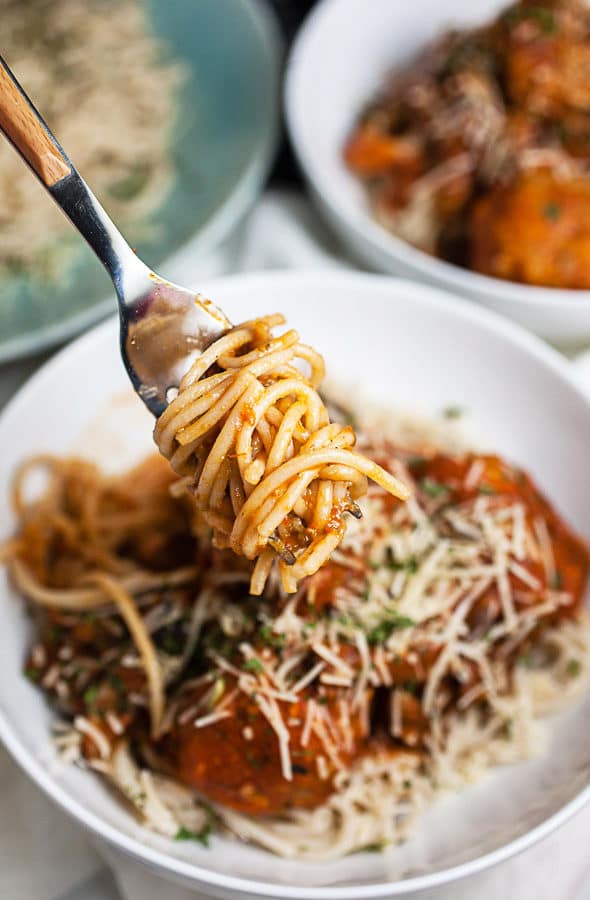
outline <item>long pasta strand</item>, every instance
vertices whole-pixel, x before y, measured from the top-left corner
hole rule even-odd
[[[294,329],[276,337],[272,330],[285,322],[282,315],[272,315],[237,326],[220,338],[199,357],[181,383],[178,394],[159,419],[154,434],[156,442],[193,495],[198,514],[213,530],[213,542],[220,547],[230,547],[238,554],[257,561],[251,580],[251,593],[261,594],[275,559],[279,558],[283,590],[294,592],[300,579],[322,567],[345,534],[345,513],[360,514],[354,501],[366,491],[368,477],[399,499],[408,499],[409,492],[403,483],[382,468],[354,451],[355,436],[352,428],[330,422],[328,412],[317,390],[324,376],[324,360],[315,350],[301,343]],[[310,371],[304,375],[301,364]]]

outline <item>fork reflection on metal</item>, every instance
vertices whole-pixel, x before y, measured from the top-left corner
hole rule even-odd
[[[121,350],[124,363],[136,392],[156,417],[164,410],[171,395],[196,357],[232,325],[226,316],[212,303],[200,295],[167,281],[156,274],[138,258],[79,174],[3,60],[0,56],[0,128],[46,189],[94,251],[113,281],[119,306]]]

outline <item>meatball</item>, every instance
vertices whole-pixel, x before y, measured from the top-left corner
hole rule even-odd
[[[505,53],[506,87],[509,98],[516,104],[537,115],[558,118],[568,110],[587,110],[590,106],[590,29],[586,4],[575,0],[554,0],[540,4],[535,0],[526,0],[509,9],[502,17],[499,30]]]
[[[412,467],[412,475],[419,480],[427,478],[436,484],[444,484],[449,488],[448,501],[460,506],[481,496],[488,497],[488,502],[497,506],[519,502],[524,508],[526,518],[533,528],[535,519],[539,518],[545,521],[552,545],[553,559],[558,578],[559,588],[571,595],[571,602],[560,607],[559,615],[568,616],[582,601],[589,563],[587,546],[561,519],[549,502],[538,490],[531,478],[521,470],[510,465],[498,456],[467,454],[458,457],[438,452],[431,459],[419,461]],[[474,625],[490,625],[494,618],[494,609],[497,605],[497,585],[473,608]],[[527,567],[542,585],[548,579],[540,560],[536,562],[527,561]],[[470,473],[474,468],[478,471],[476,482],[470,484]],[[517,581],[511,576],[516,591],[519,587]],[[538,603],[543,601],[543,592],[539,592]]]
[[[473,206],[469,218],[470,267],[484,274],[524,283],[562,288],[590,288],[590,182],[580,177],[561,178],[547,169],[522,171],[509,184],[496,186],[483,195]]]
[[[293,772],[291,782],[284,777],[276,734],[254,700],[240,692],[228,707],[229,716],[203,728],[195,727],[193,717],[187,723],[182,716],[165,742],[164,755],[174,775],[184,783],[194,788],[211,801],[250,815],[266,815],[277,814],[290,807],[309,809],[320,805],[333,791],[332,778],[336,770],[336,758],[327,754],[325,745],[314,729],[302,743],[309,701],[303,697],[295,703],[279,702],[282,719],[289,733],[289,753]],[[330,717],[329,742],[336,757],[346,766],[366,752],[368,738],[360,709],[350,715],[349,728],[343,729],[336,699],[325,696],[315,709],[321,722],[325,722],[324,710]],[[187,701],[189,707],[195,701],[194,697]],[[323,756],[323,765],[317,762]]]

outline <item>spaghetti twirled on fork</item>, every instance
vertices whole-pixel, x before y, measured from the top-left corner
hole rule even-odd
[[[213,531],[214,543],[219,547],[230,547],[238,554],[256,562],[251,579],[251,594],[260,595],[277,557],[284,591],[294,593],[300,579],[317,571],[341,542],[345,531],[344,513],[361,516],[355,501],[366,492],[369,477],[393,495],[405,500],[410,494],[403,484],[371,460],[353,451],[355,436],[351,427],[330,422],[328,412],[317,391],[325,373],[322,356],[300,341],[295,329],[276,337],[271,332],[285,321],[279,314],[243,323],[226,333],[200,356],[183,379],[178,394],[159,419],[154,433],[159,449],[182,479],[179,487],[193,492],[198,512]],[[307,364],[310,375],[305,375],[297,364]]]

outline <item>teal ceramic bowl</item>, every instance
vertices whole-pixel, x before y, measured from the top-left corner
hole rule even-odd
[[[260,191],[272,160],[278,129],[278,90],[280,66],[280,42],[274,19],[262,0],[145,0],[154,30],[164,40],[171,57],[181,59],[188,73],[179,95],[179,107],[170,148],[174,179],[159,208],[150,218],[158,223],[157,233],[145,238],[126,230],[126,237],[145,261],[172,279],[175,265],[185,254],[203,255],[221,240],[239,220]],[[28,273],[0,281],[0,362],[33,353],[63,341],[114,310],[114,300],[108,277],[82,239],[68,255],[59,279],[48,283]]]

